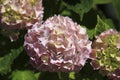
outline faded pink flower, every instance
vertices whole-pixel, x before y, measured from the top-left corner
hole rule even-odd
[[[115,80],[120,80],[120,64],[119,66],[120,62],[120,33],[113,29],[110,29],[106,31],[101,33],[96,39],[93,43],[93,50],[91,54],[91,58],[92,60],[91,64],[95,70],[99,69],[101,74],[103,75],[107,75],[110,79]]]
[[[28,30],[28,32],[25,37],[25,39],[24,46],[27,52],[30,57],[31,62],[34,67],[41,71],[45,71],[56,72],[60,71],[65,72],[75,71],[77,72],[85,65],[86,61],[89,57],[91,50],[91,41],[88,40],[88,37],[86,33],[86,29],[81,27],[79,24],[78,26],[76,22],[75,24],[70,18],[66,17],[65,17],[58,15],[59,16],[54,16],[48,19],[42,24],[37,23],[31,28],[33,29]]]
[[[42,0],[1,0],[0,3],[0,11],[1,23],[1,27],[8,30],[19,29],[23,29],[23,28],[32,26],[33,24],[39,21],[42,21],[43,17],[43,13]]]

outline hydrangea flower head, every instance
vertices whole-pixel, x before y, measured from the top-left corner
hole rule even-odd
[[[91,64],[92,65],[94,69],[100,69],[100,73],[104,75],[106,75],[112,78],[113,80],[113,76],[115,78],[119,78],[120,80],[120,69],[119,71],[120,65],[120,33],[113,29],[110,29],[100,34],[97,38],[93,43],[93,52],[91,54],[92,61]]]
[[[58,15],[59,16],[54,15],[56,16],[51,17],[44,22],[43,24],[38,24],[40,23],[35,24],[32,29],[29,30],[25,37],[25,40],[24,45],[27,52],[30,57],[31,62],[34,67],[39,70],[42,71],[58,72],[59,71],[63,72],[67,72],[76,71],[77,72],[85,65],[86,61],[89,57],[91,50],[91,41],[88,40],[88,37],[86,33],[86,29],[81,27],[81,26],[76,23],[74,23],[69,17],[65,17]]]
[[[1,0],[0,3],[0,14],[2,27],[12,29],[19,29],[32,26],[35,22],[42,21],[43,15],[43,13],[42,0]]]

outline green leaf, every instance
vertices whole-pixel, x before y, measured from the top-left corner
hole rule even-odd
[[[93,3],[96,4],[105,4],[110,3],[114,0],[93,0]]]
[[[36,73],[34,75],[36,78],[38,80],[41,74],[40,72]]]
[[[13,72],[11,78],[12,76],[12,80],[37,80],[36,77],[35,77],[33,72],[31,71],[25,70],[27,71],[22,71],[16,70],[18,71]]]
[[[95,30],[93,29],[87,29],[87,32],[90,39],[94,39],[93,38],[95,35]]]
[[[75,72],[70,72],[69,74],[69,78],[72,80],[75,80]]]
[[[112,20],[113,19],[104,19],[103,21],[111,27],[109,28],[115,28],[115,26]]]
[[[97,24],[95,28],[95,36],[99,34],[104,31],[110,29],[111,28],[113,27],[111,27],[107,24],[98,16],[97,17]]]
[[[62,15],[66,16],[70,16],[71,14],[72,13],[68,10],[63,10],[61,14]]]
[[[0,57],[0,74],[6,74],[6,73],[11,71],[11,65],[13,62],[19,55],[23,50],[23,47],[21,47],[17,49],[11,49],[11,52],[3,57]]]
[[[113,3],[114,8],[117,16],[120,21],[120,0],[114,0]]]
[[[67,4],[68,3],[63,2],[63,6],[64,5],[69,9],[76,13],[80,16],[82,22],[83,16],[85,13],[86,13],[92,8],[93,4],[92,0],[81,0],[81,3],[77,3],[75,6]]]
[[[87,32],[90,39],[92,39],[96,36],[100,34],[102,32],[107,30],[111,28],[114,28],[114,25],[110,19],[108,19],[102,20],[98,15],[97,17],[97,23],[94,29],[87,29]],[[108,22],[109,24],[109,25],[107,24]],[[110,22],[111,23],[109,23],[109,22]]]

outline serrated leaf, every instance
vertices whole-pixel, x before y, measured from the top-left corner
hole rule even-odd
[[[93,3],[96,4],[105,4],[110,3],[114,0],[93,0]]]
[[[19,55],[23,50],[23,47],[21,47],[17,49],[12,49],[11,52],[3,57],[0,57],[0,74],[4,74],[10,71],[11,71],[11,65],[13,62]]]
[[[98,16],[97,17],[97,24],[95,28],[95,36],[99,34],[104,31],[110,29],[111,28],[113,27],[111,27],[107,24]]]
[[[115,28],[115,26],[112,20],[113,19],[104,19],[103,21],[111,27],[109,28]]]
[[[11,77],[12,77],[12,80],[37,80],[35,76],[34,77],[34,73],[31,71],[25,70],[27,71],[20,71],[18,70],[14,72],[13,73]]]
[[[93,29],[87,29],[87,32],[90,39],[94,39],[93,38],[95,35],[95,30]]]
[[[82,22],[83,16],[85,13],[86,13],[92,8],[93,4],[92,0],[81,0],[81,3],[77,3],[75,6],[67,4],[68,3],[63,2],[63,5],[67,6],[66,7],[79,15],[81,19],[80,19]]]
[[[100,34],[102,32],[111,28],[114,28],[114,26],[112,22],[110,21],[112,20],[106,19],[103,21],[98,15],[97,17],[97,23],[94,29],[87,29],[87,32],[90,39],[92,39],[96,36]],[[106,23],[110,22],[112,23],[109,23],[109,25]]]

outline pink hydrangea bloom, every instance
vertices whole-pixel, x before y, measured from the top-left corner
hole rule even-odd
[[[27,52],[30,57],[31,62],[33,66],[39,70],[43,71],[47,71],[54,72],[60,71],[64,72],[77,71],[77,72],[85,65],[86,61],[89,57],[89,55],[91,51],[91,41],[88,40],[88,37],[86,33],[86,29],[81,27],[79,24],[78,26],[76,22],[75,24],[70,18],[61,16],[60,15],[56,16],[56,15],[46,20],[43,24],[39,24],[39,23],[34,25],[32,29],[28,30],[28,32],[25,37],[25,40],[24,45]]]
[[[0,6],[0,12],[1,22],[1,26],[2,28],[11,30],[14,29],[21,29],[23,28],[32,26],[33,24],[39,21],[42,21],[43,17],[43,13],[42,0],[1,0],[0,3],[1,3]]]

